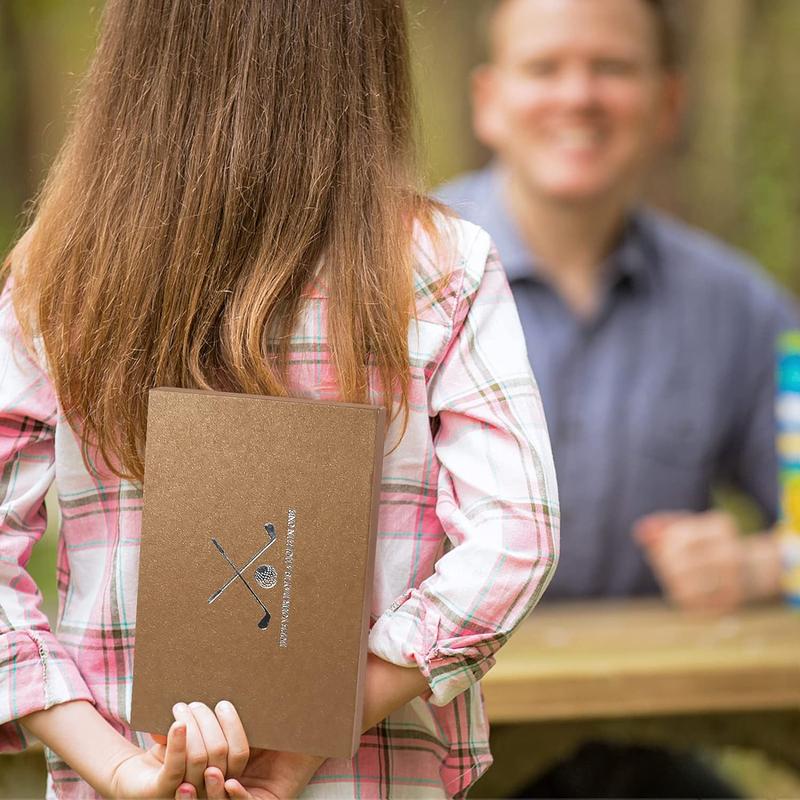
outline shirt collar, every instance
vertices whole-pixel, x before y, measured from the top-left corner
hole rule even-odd
[[[654,238],[648,228],[647,213],[644,209],[634,209],[628,216],[619,243],[607,260],[607,273],[611,282],[616,283],[627,281],[635,288],[643,288],[651,281],[657,262],[657,250]]]
[[[484,208],[487,219],[486,226],[492,234],[509,282],[531,280],[538,281],[536,257],[524,242],[505,200],[500,169],[494,165],[489,171]],[[650,233],[647,210],[635,209],[630,213],[618,245],[606,260],[610,283],[628,282],[636,288],[644,287],[651,278],[657,255],[654,240]]]

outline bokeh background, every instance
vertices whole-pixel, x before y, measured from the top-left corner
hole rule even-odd
[[[675,13],[682,33],[689,98],[682,135],[655,174],[650,190],[652,200],[752,253],[782,282],[800,292],[800,149],[797,145],[800,119],[800,2],[789,0],[675,0]],[[0,0],[0,247],[3,251],[23,221],[21,214],[38,187],[61,142],[79,79],[90,59],[103,0]],[[471,136],[468,84],[470,70],[482,58],[486,0],[409,0],[420,111],[425,179],[430,186],[484,162],[488,156]]]
[[[682,130],[673,147],[662,155],[648,187],[649,200],[752,254],[774,278],[800,296],[800,83],[800,0],[675,0],[673,8],[680,35],[687,86],[687,104]],[[102,0],[0,0],[0,251],[4,252],[27,223],[37,190],[62,141],[81,78],[91,58],[103,5]],[[469,72],[484,57],[486,13],[491,0],[408,0],[420,117],[419,134],[423,179],[430,188],[456,174],[483,165],[489,156],[470,133]],[[50,537],[32,564],[52,608],[55,584],[51,566],[53,545]],[[735,508],[749,529],[759,525],[744,500],[723,494],[722,501]]]
[[[680,32],[689,97],[681,134],[654,171],[648,190],[650,201],[748,251],[781,283],[800,296],[800,92],[800,0],[676,0],[674,9]],[[26,224],[35,194],[62,141],[79,81],[90,59],[103,6],[102,0],[0,0],[0,250],[4,253]],[[471,136],[468,84],[470,71],[482,58],[487,0],[408,0],[420,114],[421,164],[426,184],[432,187],[455,174],[482,165],[489,156]],[[800,796],[800,779],[765,761],[757,754],[716,754],[726,769],[763,794]],[[49,613],[55,612],[55,518],[35,553],[30,568],[42,588]],[[736,510],[750,528],[759,524],[741,499],[722,494],[720,500]],[[0,796],[4,796],[3,764],[0,760]]]

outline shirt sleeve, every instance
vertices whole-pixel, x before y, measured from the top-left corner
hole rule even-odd
[[[46,530],[45,496],[54,478],[54,439],[57,405],[51,383],[25,347],[11,301],[9,280],[0,298],[0,752],[24,749],[27,743],[24,731],[17,721],[21,717],[69,700],[93,698],[75,664],[56,639],[41,608],[41,594],[26,568],[33,547]]]
[[[800,309],[787,297],[776,289],[767,296],[756,294],[759,302],[751,308],[749,324],[742,325],[748,332],[747,343],[740,353],[739,381],[742,401],[736,423],[730,436],[725,466],[725,470],[732,483],[756,501],[770,526],[776,522],[779,514],[779,489],[775,407],[777,389],[775,379],[778,338],[789,329],[800,329]]]
[[[530,369],[519,319],[502,267],[483,232],[467,263],[453,321],[453,332],[444,355],[428,384],[429,412],[433,418],[435,454],[439,464],[436,511],[447,538],[444,556],[439,557],[432,575],[411,590],[378,619],[370,634],[370,650],[391,663],[418,667],[430,683],[432,704],[445,705],[484,675],[494,663],[494,655],[538,601],[553,574],[558,558],[559,512],[555,474],[541,400]]]

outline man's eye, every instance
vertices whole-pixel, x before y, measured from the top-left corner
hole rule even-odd
[[[605,59],[594,62],[593,69],[596,74],[618,76],[629,76],[634,75],[637,71],[636,65],[628,61],[613,59]]]
[[[547,77],[556,74],[558,67],[556,61],[542,59],[526,62],[523,68],[525,75],[532,77]]]

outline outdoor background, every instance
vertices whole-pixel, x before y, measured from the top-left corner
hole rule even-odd
[[[651,195],[656,202],[752,253],[780,280],[800,292],[800,153],[796,138],[800,125],[800,1],[791,0],[677,0],[676,7],[686,39],[685,56],[690,92],[683,135],[654,180]],[[59,146],[78,80],[89,60],[103,0],[0,0],[0,249],[4,249],[22,222],[21,211],[33,196]],[[470,69],[481,57],[485,0],[410,0],[426,179],[430,185],[482,163],[487,156],[471,137],[467,86]]]
[[[674,9],[681,34],[689,97],[681,137],[655,171],[649,189],[650,200],[751,253],[779,281],[800,295],[800,149],[797,145],[800,120],[800,0],[675,0]],[[102,0],[0,0],[0,250],[3,254],[25,224],[37,190],[62,141],[80,78],[89,62],[103,5]],[[432,187],[458,173],[484,164],[488,156],[471,134],[468,88],[470,70],[482,58],[487,0],[409,0],[415,73],[420,109],[420,141],[425,182]],[[34,556],[33,568],[51,608],[54,600],[53,540],[50,536]],[[746,527],[756,527],[747,505],[725,496],[744,517]]]
[[[682,134],[672,151],[665,155],[649,187],[650,200],[751,253],[780,282],[800,295],[800,149],[797,145],[800,116],[800,0],[677,0],[675,7],[683,34],[689,98]],[[79,80],[91,56],[103,0],[0,0],[0,250],[3,254],[23,228],[36,191],[60,145]],[[426,184],[432,186],[462,171],[482,165],[488,156],[471,136],[468,85],[470,69],[481,59],[486,0],[410,0],[416,81],[421,113],[420,135]],[[768,771],[776,794],[800,791],[800,782],[752,756],[722,756],[732,771],[745,773],[745,780],[762,788]],[[31,569],[43,590],[50,613],[55,607],[53,519],[47,537],[34,554]]]

